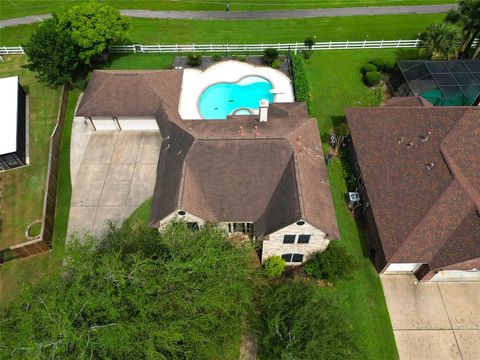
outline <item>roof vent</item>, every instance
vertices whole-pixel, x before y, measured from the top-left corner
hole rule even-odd
[[[401,137],[397,139],[398,144],[400,144],[404,142],[405,138],[404,136]]]
[[[409,148],[413,147],[414,143],[413,142],[409,142],[411,143],[406,144],[407,149],[411,149]]]
[[[434,166],[434,163],[433,162],[431,163],[426,164],[426,166],[427,170],[431,170]]]
[[[170,144],[166,144],[168,145],[165,147],[165,150],[168,150],[169,149],[171,145]]]
[[[255,136],[259,136],[260,135],[259,132],[258,127],[256,124],[254,127],[253,133]]]
[[[427,142],[431,134],[430,130],[429,132],[428,130],[427,135],[421,135],[420,137],[422,142],[425,143]]]
[[[244,129],[242,125],[240,125],[239,130],[239,132],[240,136],[244,136]]]

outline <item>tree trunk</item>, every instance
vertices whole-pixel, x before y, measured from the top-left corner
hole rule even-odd
[[[476,48],[472,57],[472,59],[474,59],[478,57],[479,59],[480,57],[480,40],[476,46]]]
[[[463,52],[461,57],[465,57],[467,56],[463,56],[468,54],[468,52],[472,46],[472,45],[476,38],[479,34],[480,32],[478,31],[473,31],[475,32],[471,33],[471,36]]]

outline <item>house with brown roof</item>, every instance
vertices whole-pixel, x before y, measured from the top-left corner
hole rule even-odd
[[[317,123],[315,119],[308,116],[305,103],[273,103],[264,108],[262,122],[259,115],[230,115],[224,120],[182,119],[178,111],[182,80],[182,70],[162,71],[95,71],[76,112],[76,116],[83,116],[94,130],[124,131],[129,130],[155,130],[161,133],[162,141],[149,226],[161,228],[174,219],[183,219],[193,229],[208,223],[217,223],[231,235],[238,232],[250,235],[263,242],[262,261],[273,255],[282,256],[289,264],[302,263],[311,254],[325,249],[330,240],[336,240],[339,236]]]
[[[359,191],[363,200],[362,210],[369,252],[378,271],[384,273],[414,272],[420,280],[476,277],[480,268],[480,107],[434,107],[427,101],[419,97],[405,97],[391,99],[383,108],[350,108],[345,111],[351,134],[351,154],[358,175]]]

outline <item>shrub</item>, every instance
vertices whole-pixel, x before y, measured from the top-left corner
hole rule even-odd
[[[325,251],[314,254],[304,265],[304,270],[307,275],[314,278],[327,280],[344,279],[350,278],[357,265],[357,262],[354,257],[347,253],[345,248],[333,242],[331,242]]]
[[[370,61],[369,62],[377,67],[377,71],[383,71],[385,64],[386,61],[384,59],[380,59],[378,58]]]
[[[294,54],[290,54],[290,58],[293,75],[293,84],[295,92],[295,100],[299,102],[305,102],[309,113],[311,112],[311,91],[304,67],[303,59],[299,56]]]
[[[201,54],[197,53],[193,53],[195,54],[190,54],[188,55],[187,64],[190,66],[194,67],[198,67],[201,63]]]
[[[376,66],[374,64],[370,63],[366,63],[363,67],[362,65],[361,72],[364,76],[367,72],[376,71],[378,70]]]
[[[374,86],[379,84],[381,80],[381,74],[377,71],[370,71],[372,72],[367,72],[365,75],[365,81],[368,86]]]
[[[248,61],[247,60],[247,56],[245,55],[240,55],[239,57],[239,61],[244,62]]]
[[[268,48],[264,50],[263,59],[263,61],[267,64],[271,64],[276,60],[278,59],[279,55],[278,50],[277,50],[273,48]]]
[[[271,256],[266,260],[264,265],[265,269],[265,275],[269,278],[273,278],[280,277],[283,273],[285,271],[286,265],[285,261],[279,256]]]
[[[222,57],[221,56],[220,54],[213,54],[212,56],[212,60],[216,62],[220,61]]]
[[[309,49],[311,50],[312,48],[315,43],[315,42],[314,38],[310,37],[307,37],[304,41],[304,45]]]
[[[281,68],[280,67],[280,63],[277,59],[276,61],[272,62],[271,67],[275,69]]]
[[[290,282],[270,285],[263,293],[260,300],[260,327],[258,333],[259,359],[297,359],[316,360],[327,359],[332,360],[364,358],[362,351],[354,344],[354,333],[339,304],[339,300],[334,292],[330,289],[320,288],[312,282]]]
[[[304,59],[308,59],[312,56],[313,52],[312,50],[306,50],[302,51],[302,54]]]
[[[383,69],[384,72],[388,73],[392,72],[395,67],[396,63],[395,60],[388,60],[386,61],[385,61]]]

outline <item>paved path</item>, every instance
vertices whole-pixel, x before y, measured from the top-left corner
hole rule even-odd
[[[474,282],[418,282],[413,275],[381,275],[381,280],[399,354],[401,360],[478,360],[480,352],[480,281]]]
[[[410,14],[417,14],[440,13],[446,12],[456,6],[455,4],[446,4],[442,5],[399,6],[362,7],[344,8],[335,8],[304,10],[272,11],[233,11],[228,14],[223,11],[162,11],[140,10],[119,10],[123,15],[141,18],[170,19],[195,19],[204,20],[227,19],[276,19],[299,18],[331,17],[340,16],[377,15]],[[42,15],[30,16],[26,17],[9,19],[0,21],[0,28],[16,25],[29,24],[38,22],[51,16],[48,13]]]

